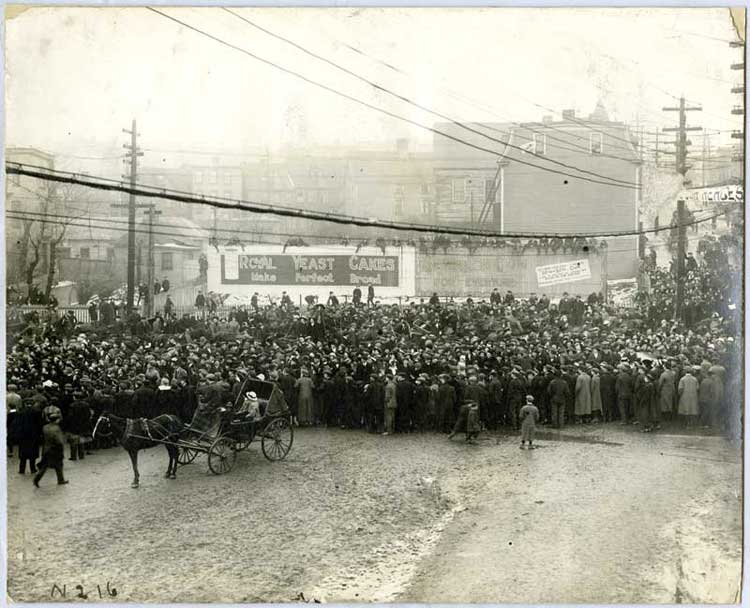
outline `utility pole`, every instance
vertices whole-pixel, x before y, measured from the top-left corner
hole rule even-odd
[[[687,164],[687,148],[693,143],[687,139],[687,133],[691,131],[700,131],[703,127],[687,127],[686,112],[691,111],[703,111],[700,106],[687,107],[685,103],[685,98],[681,96],[679,107],[664,107],[662,111],[679,112],[679,127],[666,127],[662,129],[665,132],[675,132],[676,136],[676,172],[683,176],[683,185],[689,185],[689,181],[685,180],[686,173],[693,166]]]
[[[135,224],[136,202],[135,195],[131,192],[129,195],[128,214],[128,242],[127,287],[126,310],[129,315],[133,310],[135,286]],[[131,135],[131,144],[122,144],[127,151],[125,162],[130,164],[130,172],[129,176],[123,176],[125,179],[129,177],[131,189],[135,189],[137,181],[137,158],[144,155],[137,147],[137,138],[138,136],[135,118],[132,121],[131,130],[123,129],[123,132]]]
[[[687,138],[687,132],[703,130],[701,127],[688,127],[686,116],[687,111],[702,111],[700,106],[686,107],[685,97],[680,97],[679,107],[664,107],[662,111],[679,112],[679,127],[666,127],[661,130],[665,132],[675,132],[676,136],[675,165],[676,172],[683,177],[683,186],[688,186],[691,182],[686,177],[686,173],[692,166],[687,164],[687,147],[692,144]],[[681,319],[683,315],[684,285],[685,279],[686,230],[687,215],[685,209],[685,201],[681,197],[677,202],[677,208],[678,240],[676,266],[677,275],[676,282],[675,319]]]

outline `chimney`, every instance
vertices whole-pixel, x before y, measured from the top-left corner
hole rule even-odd
[[[551,115],[545,115],[542,120],[544,124],[552,123],[553,121],[553,116]]]
[[[571,121],[575,119],[575,110],[573,109],[566,109],[562,111],[562,119],[564,120]]]

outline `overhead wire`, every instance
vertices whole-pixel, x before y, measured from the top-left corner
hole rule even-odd
[[[402,76],[413,78],[414,76],[408,72],[392,64],[370,54],[348,43],[330,35],[325,34],[336,43],[347,48],[351,51],[368,59]],[[619,146],[611,142],[607,142],[607,148],[624,152],[631,152],[636,147],[632,141],[619,137],[610,134],[610,137],[627,144],[623,146]],[[586,137],[565,130],[556,125],[549,123],[543,123],[539,126],[543,126],[545,130],[552,130],[583,141],[588,142]],[[556,113],[554,109],[538,104],[514,91],[510,92],[527,102],[551,112]],[[672,98],[679,100],[680,97],[652,83],[646,81],[646,84],[650,86]],[[536,133],[541,133],[541,131],[535,130],[531,125],[536,123],[521,123],[510,121],[509,122],[521,128],[524,128]],[[647,108],[641,108],[648,114],[659,117],[658,123],[662,122],[662,115],[646,109]],[[622,65],[625,65],[622,60],[602,52],[601,54]],[[460,100],[462,96],[455,93],[447,89],[443,89],[448,95]],[[633,160],[611,155],[605,153],[600,155],[605,157],[616,158],[622,160]],[[497,117],[493,109],[485,106],[484,111]],[[583,145],[578,146],[569,142],[565,142],[580,148],[582,151],[588,151],[587,146]],[[544,133],[550,140],[564,141],[548,134]],[[656,148],[647,148],[641,144],[639,148],[654,152]],[[483,127],[489,130],[496,130],[491,125],[483,124]],[[606,136],[605,131],[593,128],[594,131]],[[462,102],[476,107],[476,103],[464,101]],[[595,85],[601,90],[607,90],[599,85]],[[726,117],[719,117],[723,120],[727,120]],[[585,126],[590,127],[587,123]],[[260,27],[255,24],[253,26]]]
[[[81,176],[37,166],[6,162],[6,173],[23,175],[53,182],[76,184],[106,191],[116,191],[139,196],[241,211],[326,222],[337,224],[412,232],[495,238],[527,238],[531,239],[585,237],[597,238],[634,236],[656,232],[668,228],[659,228],[631,231],[556,233],[535,233],[515,232],[509,233],[490,230],[480,230],[469,228],[458,228],[364,218],[349,215],[328,213],[222,197],[198,195],[170,189],[140,185],[132,186],[127,182],[89,176]],[[723,212],[705,220],[722,215]]]
[[[458,121],[442,113],[427,107],[385,87],[303,46],[287,37],[276,33],[266,27],[262,26],[226,7],[220,7],[225,11],[250,26],[297,49],[302,52],[319,60],[371,86],[377,90],[387,93],[406,103],[446,120],[451,124],[455,125],[474,134],[482,136],[489,140],[532,155],[536,157],[570,169],[602,178],[623,183],[632,183],[609,176],[604,175],[551,159],[544,155],[533,153],[510,143],[510,138],[505,141],[494,138],[470,126],[476,124]],[[553,138],[544,132],[549,139],[569,144],[572,144],[558,138]],[[529,126],[525,127],[516,122],[519,128],[527,128],[535,133],[540,133]],[[499,129],[490,127],[486,125],[481,125],[486,129],[506,133]],[[611,157],[628,162],[635,160],[607,155]],[[582,150],[589,152],[589,148],[578,146]],[[389,64],[390,69],[398,69]]]
[[[6,214],[9,220],[24,221],[32,221],[44,224],[50,224],[97,229],[123,233],[129,233],[128,227],[101,225],[75,221],[67,218],[57,219],[48,219],[34,215],[29,218],[28,212],[10,211]],[[510,253],[472,253],[468,256],[493,258],[498,257],[532,257],[542,255],[538,252],[517,251]],[[308,238],[316,238],[330,245],[336,241],[348,240],[351,247],[364,240],[340,235],[325,236],[321,235],[302,235],[296,236]],[[175,237],[174,231],[167,232],[156,229],[140,228],[136,227],[133,233],[145,235]],[[435,255],[467,258],[467,254],[456,252],[439,251],[443,246],[424,242],[425,246],[431,247]],[[258,245],[267,245],[284,246],[284,242],[264,241],[259,239],[250,242],[238,243],[238,247]],[[600,251],[610,253],[626,253],[633,252],[635,245],[627,248],[607,248]],[[688,226],[708,221],[727,212],[723,212],[714,216],[684,224]],[[563,251],[557,252],[569,254],[580,253],[581,255],[591,253],[590,249],[578,252],[574,251]],[[258,236],[272,237],[279,236],[278,233],[257,233]],[[303,250],[306,246],[286,245],[287,249]],[[675,230],[677,226],[668,226],[657,229],[658,231]],[[462,246],[460,241],[451,241],[446,247]],[[492,245],[482,245],[474,243],[477,248],[491,248]],[[650,247],[664,247],[668,244],[649,244]],[[193,235],[177,235],[183,238],[197,238]],[[421,243],[414,243],[413,247],[418,250]],[[377,244],[373,242],[369,247],[378,248]],[[703,237],[697,237],[688,241],[699,240]],[[410,246],[405,242],[401,242],[401,246]],[[535,249],[534,243],[528,246]],[[596,247],[591,248],[596,252]]]
[[[152,7],[143,7],[188,29],[217,42],[222,45],[251,57],[256,60],[334,94],[391,117],[426,130],[461,144],[500,158],[504,156],[505,153],[478,145],[406,117],[377,106],[307,77],[300,73],[269,60],[212,34],[204,30]],[[633,183],[619,183],[612,181],[604,181],[565,172],[526,161],[521,158],[513,157],[513,161],[545,171],[576,179],[608,186],[631,189],[638,189],[641,187]],[[560,162],[545,158],[549,162]],[[502,144],[507,146],[506,142],[501,142]]]

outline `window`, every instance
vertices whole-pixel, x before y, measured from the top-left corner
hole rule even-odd
[[[466,198],[466,178],[453,178],[452,181],[452,202],[457,203],[461,203],[465,202]]]
[[[88,247],[82,247],[80,248],[79,257],[82,259],[89,259],[90,257],[90,248]]]
[[[421,194],[424,195],[429,195],[431,191],[430,184],[428,183],[422,183],[421,186]]]
[[[224,184],[229,185],[233,184],[232,183],[232,175],[230,174],[225,174],[224,179]]]
[[[534,133],[534,153],[540,155],[546,154],[547,140],[546,134],[542,134]]]
[[[210,171],[208,174],[209,180],[208,178],[209,183],[216,184],[217,182],[217,173],[214,171]]]
[[[169,271],[173,270],[173,256],[172,252],[162,252],[161,257],[161,271]]]
[[[601,154],[603,146],[603,137],[602,133],[592,133],[590,136],[590,154]]]
[[[111,247],[108,247],[107,250],[107,260],[113,260],[115,257],[115,249]]]

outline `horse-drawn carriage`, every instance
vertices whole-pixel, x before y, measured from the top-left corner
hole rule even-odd
[[[203,416],[197,414],[189,425],[184,424],[176,416],[167,414],[151,419],[127,419],[105,413],[99,417],[93,432],[94,436],[116,437],[130,455],[134,474],[133,487],[139,487],[137,456],[139,450],[163,444],[169,453],[170,460],[166,477],[175,479],[177,464],[185,465],[191,463],[201,454],[207,454],[209,470],[216,475],[227,473],[233,468],[238,453],[246,449],[256,438],[260,438],[263,455],[270,461],[278,461],[284,459],[291,449],[293,442],[293,430],[287,404],[279,387],[273,383],[247,377],[243,382],[235,401],[227,406],[213,409],[204,404]],[[252,401],[258,408],[245,408],[249,395],[254,394]]]
[[[191,463],[201,453],[207,454],[209,469],[215,474],[224,474],[232,469],[238,452],[246,450],[255,439],[260,437],[262,453],[269,461],[276,461],[284,459],[291,449],[293,442],[293,428],[291,424],[287,405],[280,389],[276,384],[252,378],[245,378],[237,397],[231,407],[219,408],[217,421],[212,427],[198,429],[187,426],[180,436],[178,443],[178,462],[183,465]],[[254,394],[259,406],[257,413],[245,411],[243,405],[249,392]]]

